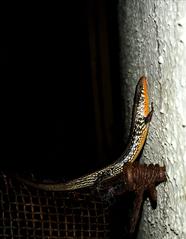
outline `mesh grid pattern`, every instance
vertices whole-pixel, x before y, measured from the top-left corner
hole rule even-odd
[[[109,238],[109,231],[108,212],[105,205],[97,198],[86,191],[77,193],[57,192],[48,192],[35,189],[20,183],[16,180],[1,173],[0,178],[0,238],[8,238],[17,239],[15,238],[26,239],[51,239],[64,238],[68,239],[73,238],[80,239],[84,239],[88,238],[97,239]]]

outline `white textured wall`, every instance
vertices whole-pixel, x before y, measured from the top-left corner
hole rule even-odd
[[[147,75],[149,79],[149,88],[151,100],[154,102],[155,111],[150,128],[148,139],[143,154],[143,160],[147,163],[158,163],[161,165],[166,165],[168,182],[158,186],[158,205],[156,210],[151,209],[149,201],[145,202],[143,216],[141,220],[139,239],[143,238],[147,239],[151,238],[162,239],[186,239],[186,0],[119,0],[119,19],[120,33],[121,55],[121,71],[123,79],[123,102],[131,115],[131,107],[127,107],[132,105],[132,97],[137,79],[143,74]],[[126,123],[129,123],[130,118],[126,116]]]

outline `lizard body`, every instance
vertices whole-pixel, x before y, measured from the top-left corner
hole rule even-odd
[[[139,154],[145,142],[148,133],[149,125],[152,116],[153,110],[153,104],[150,112],[149,105],[149,101],[147,84],[147,80],[145,76],[142,76],[139,80],[137,84],[135,94],[133,108],[132,122],[131,127],[131,131],[128,145],[126,149],[118,159],[113,163],[101,169],[89,174],[73,180],[69,181],[65,183],[39,183],[19,177],[17,175],[17,179],[25,184],[42,190],[51,191],[68,191],[93,186],[100,178],[102,182],[103,181],[107,180],[121,173],[123,169],[123,165],[127,163],[131,163],[135,161]]]

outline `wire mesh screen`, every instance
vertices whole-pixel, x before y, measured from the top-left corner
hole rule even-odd
[[[20,238],[29,239],[33,238],[42,239],[49,239],[64,238],[68,239],[72,238],[81,239],[91,238],[98,239],[109,238],[109,214],[106,206],[99,198],[87,191],[75,193],[59,192],[48,192],[35,189],[18,182],[17,180],[2,173],[0,175],[0,238],[14,238],[12,239]]]

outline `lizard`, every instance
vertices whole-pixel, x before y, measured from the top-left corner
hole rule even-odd
[[[153,111],[153,103],[151,103],[151,111],[149,105],[149,98],[148,93],[147,78],[143,75],[139,80],[136,86],[133,108],[131,127],[129,140],[126,149],[116,161],[105,167],[96,171],[81,177],[62,183],[61,182],[57,183],[38,183],[34,181],[23,178],[19,176],[16,176],[17,180],[18,180],[25,184],[38,189],[49,191],[70,191],[93,186],[97,181],[105,181],[109,179],[122,173],[123,165],[127,163],[133,163],[139,155],[145,143],[147,136],[150,122],[152,117]]]

